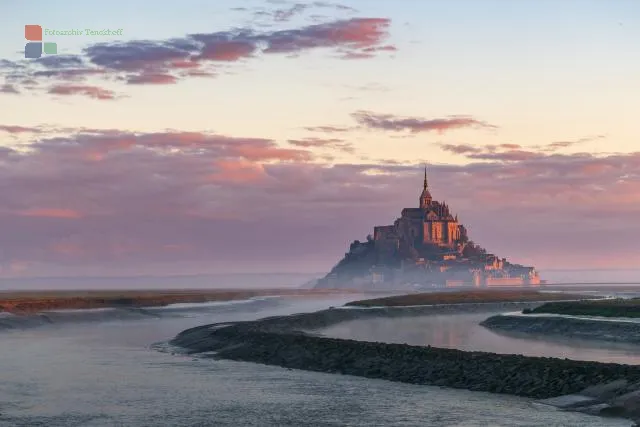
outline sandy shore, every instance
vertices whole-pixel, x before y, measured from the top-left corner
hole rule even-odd
[[[0,292],[0,312],[7,312],[19,315],[27,315],[49,310],[85,309],[121,307],[145,307],[164,306],[177,303],[197,303],[246,299],[254,297],[277,295],[288,296],[310,297],[337,294],[337,291],[327,290],[292,289],[279,289],[254,289],[236,290],[228,289],[206,290],[150,290],[138,291],[134,290],[102,291],[58,291]],[[361,292],[353,292],[354,296],[361,295]],[[350,291],[342,291],[341,294],[350,294]]]

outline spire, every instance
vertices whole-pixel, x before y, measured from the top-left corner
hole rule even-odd
[[[430,206],[432,201],[432,197],[428,189],[428,184],[426,170],[426,166],[425,164],[424,175],[424,179],[423,190],[420,196],[419,203],[419,205],[421,209],[425,209],[429,207]]]
[[[428,186],[427,176],[427,172],[426,163],[424,166],[424,182],[423,189],[426,190]]]

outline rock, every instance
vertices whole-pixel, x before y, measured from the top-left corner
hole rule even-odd
[[[624,407],[626,410],[640,413],[640,389],[632,392],[624,394],[615,398],[610,400],[609,403],[613,406],[617,406]]]
[[[616,396],[628,386],[629,382],[625,379],[621,379],[604,384],[600,384],[593,386],[588,387],[581,391],[580,394],[585,396],[589,396],[597,399],[603,401],[610,399]]]
[[[565,409],[591,405],[598,403],[598,400],[592,397],[582,395],[578,394],[573,394],[569,395],[565,395],[541,400],[537,401],[540,403]]]
[[[585,413],[591,415],[607,415],[602,413],[604,411],[606,412],[607,408],[610,408],[610,405],[606,403],[601,403],[593,405],[581,406],[578,408],[579,412]]]

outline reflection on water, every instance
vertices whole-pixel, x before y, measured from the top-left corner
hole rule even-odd
[[[141,320],[114,320],[106,322],[70,323],[0,333],[0,427],[68,427],[243,426],[388,426],[514,426],[577,427],[630,426],[628,421],[592,417],[577,413],[561,412],[518,397],[414,385],[347,376],[290,370],[256,364],[176,356],[150,350],[149,345],[156,341],[169,339],[185,328],[208,323],[255,319],[260,317],[315,310],[344,303],[340,300],[288,301],[282,298],[278,304],[249,303],[213,306],[184,312],[185,317],[174,316]]]
[[[484,319],[498,313],[435,315],[419,317],[367,319],[342,323],[323,330],[323,334],[331,337],[416,345],[458,349],[472,351],[483,351],[496,353],[565,358],[631,364],[640,364],[640,346],[624,344],[597,342],[566,338],[562,339],[528,335],[500,334],[479,325]]]

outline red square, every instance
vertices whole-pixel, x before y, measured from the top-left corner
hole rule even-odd
[[[42,39],[43,31],[41,26],[39,25],[25,25],[25,36],[26,40],[33,41],[41,41]]]

